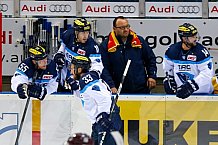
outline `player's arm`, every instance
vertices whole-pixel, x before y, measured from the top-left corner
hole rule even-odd
[[[21,99],[25,99],[29,96],[32,97],[36,97],[31,94],[35,94],[36,89],[32,89],[31,91],[32,85],[32,83],[30,83],[31,81],[29,77],[28,78],[28,74],[30,74],[29,70],[30,71],[29,67],[26,63],[22,62],[18,67],[14,75],[11,80],[11,89],[18,94],[19,98]]]
[[[47,85],[46,87],[45,85],[45,87],[47,91],[47,95],[49,95],[55,92],[57,92],[58,84],[59,83],[55,80],[57,80],[57,76],[55,77],[54,77],[50,80],[49,81]]]
[[[12,91],[16,92],[17,94],[17,88],[19,84],[28,84],[29,80],[28,81],[28,76],[22,71],[18,69],[17,69],[11,80],[11,87]]]
[[[175,94],[177,89],[177,85],[175,81],[174,74],[173,69],[174,71],[174,64],[172,60],[166,55],[168,54],[165,54],[163,61],[163,68],[166,75],[163,81],[164,87],[164,91],[165,89],[166,94]]]
[[[200,73],[199,74],[195,79],[194,77],[195,82],[199,85],[197,86],[204,86],[209,84],[207,83],[212,81],[211,80],[213,76],[213,64],[211,58],[209,58],[211,57],[207,58],[203,61],[202,62],[202,63],[197,64]]]
[[[95,71],[99,73],[99,76],[102,72],[104,67],[103,66],[101,55],[102,54],[92,54],[88,57],[90,58],[92,63],[91,62],[91,66],[90,71]]]

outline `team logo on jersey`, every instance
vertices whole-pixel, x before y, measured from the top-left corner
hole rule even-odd
[[[80,49],[78,49],[77,53],[84,56],[86,52],[84,50]]]
[[[53,77],[53,75],[43,75],[42,79],[52,79]]]
[[[197,57],[194,55],[188,55],[187,58],[187,60],[196,61]]]
[[[178,65],[179,71],[191,71],[191,66],[186,64],[181,64],[183,65]]]

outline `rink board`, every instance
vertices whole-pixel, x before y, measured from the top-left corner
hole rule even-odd
[[[177,144],[182,145],[218,145],[218,96],[192,96],[186,100],[182,100],[174,96],[156,95],[136,96],[122,95],[118,103],[121,109],[121,116],[124,123],[121,132],[124,136],[125,145],[131,145],[150,144],[152,140],[157,142],[161,145],[173,145]],[[64,95],[49,95],[44,101],[32,100],[30,103],[20,138],[19,145],[62,145],[64,141],[68,138],[69,134],[76,132],[85,132],[89,134],[91,133],[91,124],[87,118],[85,112],[83,111],[80,99],[68,94]],[[0,94],[0,144],[9,145],[13,145],[15,141],[16,136],[26,101],[26,100],[19,100],[16,94]]]

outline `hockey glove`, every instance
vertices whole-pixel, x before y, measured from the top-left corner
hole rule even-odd
[[[103,131],[110,132],[113,128],[113,124],[111,120],[109,120],[109,116],[111,116],[105,112],[103,112],[99,114],[96,118],[96,122],[98,126],[99,126],[101,131]]]
[[[56,53],[55,57],[54,55],[54,60],[57,65],[57,67],[58,69],[62,69],[64,67],[65,61],[65,55],[62,53]]]
[[[113,131],[119,131],[121,129],[122,125],[122,123],[120,115],[120,108],[116,105],[118,104],[115,104],[113,112],[111,112],[111,120],[113,123]]]
[[[190,96],[193,92],[198,90],[199,88],[198,84],[193,80],[188,80],[188,81],[184,83],[184,84],[177,88],[177,91],[176,96],[180,98],[184,99]]]
[[[71,91],[78,90],[79,88],[79,82],[75,80],[71,77],[68,77],[66,81],[67,81],[67,82],[70,86],[71,87]]]
[[[175,94],[176,92],[177,86],[175,80],[173,76],[166,76],[166,77],[163,81],[164,87],[166,94]]]
[[[17,88],[17,92],[20,99],[26,99],[27,97],[27,88],[28,88],[27,84],[23,83],[25,84],[19,84]]]
[[[43,100],[45,97],[47,93],[47,89],[44,87],[38,84],[33,83],[28,85],[28,89],[27,92],[28,96],[39,99],[39,100]]]

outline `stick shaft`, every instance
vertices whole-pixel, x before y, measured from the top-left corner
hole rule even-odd
[[[16,138],[15,145],[18,145],[19,138],[22,130],[23,125],[26,115],[27,111],[30,101],[30,96],[27,95],[27,99],[23,113],[20,125],[18,131]],[[34,83],[37,77],[38,73],[39,72],[35,71],[33,76],[32,81]],[[26,90],[27,92],[27,87]]]
[[[117,92],[116,97],[112,105],[112,107],[110,113],[109,119],[111,119],[113,111],[119,97],[120,91],[121,93],[122,85],[124,81],[130,65],[131,61],[132,60],[128,60],[123,74],[119,87]],[[103,145],[104,139],[105,141],[106,133],[107,132],[103,132],[102,139],[101,137],[100,145]]]

